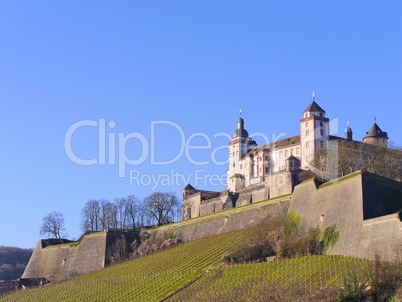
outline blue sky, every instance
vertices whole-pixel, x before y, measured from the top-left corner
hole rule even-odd
[[[195,184],[195,175],[224,174],[228,166],[213,163],[210,156],[214,148],[227,145],[228,138],[213,135],[222,132],[232,134],[241,108],[248,133],[262,132],[272,139],[272,134],[298,135],[301,112],[310,104],[312,91],[316,91],[316,100],[330,118],[338,118],[341,133],[349,120],[356,140],[361,140],[373,123],[373,115],[377,116],[377,122],[395,144],[402,145],[401,123],[402,77],[402,2],[394,1],[213,1],[0,1],[0,139],[1,145],[0,168],[0,245],[24,247],[34,247],[39,237],[39,228],[44,216],[56,209],[65,215],[68,238],[79,238],[80,212],[87,200],[95,198],[112,199],[134,194],[142,199],[152,192],[154,184],[130,184],[129,170],[149,178],[177,173]],[[81,126],[72,136],[71,144],[74,154],[83,159],[99,159],[98,127],[104,119],[107,144],[131,133],[143,138],[128,140],[124,154],[133,159],[145,158],[137,165],[126,165],[126,177],[119,177],[118,154],[121,149],[106,146],[105,164],[84,166],[74,163],[65,152],[65,136],[70,127],[81,121],[91,121],[98,126]],[[151,148],[157,161],[168,161],[179,154],[182,141],[180,128],[188,145],[206,146],[205,137],[191,135],[203,132],[211,141],[211,146],[201,150],[190,150],[170,164],[156,165],[151,163]],[[180,193],[185,183],[180,182],[156,186],[156,190]],[[226,159],[227,149],[220,148],[213,155],[219,162]],[[206,180],[205,187],[199,183],[198,187],[213,190],[225,189]],[[156,124],[152,149],[151,128],[154,121],[170,121]],[[112,149],[116,152],[116,164],[109,162],[109,154]],[[194,161],[210,162],[204,165],[195,165]],[[144,139],[150,148],[144,152]]]

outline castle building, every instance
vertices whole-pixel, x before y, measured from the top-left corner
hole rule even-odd
[[[346,140],[353,141],[353,133],[348,123],[344,138],[330,135],[329,120],[324,109],[317,105],[314,92],[312,102],[302,113],[302,117],[299,121],[300,134],[259,146],[249,135],[244,126],[245,122],[241,116],[237,121],[237,127],[229,144],[229,166],[227,172],[227,190],[220,192],[198,190],[188,184],[183,190],[183,215],[184,219],[209,213],[224,209],[293,192],[294,186],[298,184],[298,176],[300,172],[311,169],[310,164],[318,150],[327,148],[332,141]],[[380,145],[387,148],[388,133],[382,131],[375,122],[363,139],[364,143]],[[248,197],[243,198],[246,194]]]

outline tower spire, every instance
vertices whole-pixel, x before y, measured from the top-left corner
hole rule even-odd
[[[313,91],[312,94],[312,99],[313,103],[315,100],[316,94],[315,96],[315,91]]]

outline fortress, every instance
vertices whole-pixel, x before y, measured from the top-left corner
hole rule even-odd
[[[340,238],[334,249],[329,252],[333,254],[372,259],[378,254],[384,259],[392,258],[402,242],[402,222],[396,213],[402,208],[402,182],[394,180],[363,171],[356,167],[357,171],[329,182],[322,183],[313,178],[300,182],[300,174],[310,168],[310,162],[316,155],[317,150],[329,147],[332,142],[349,141],[358,144],[373,144],[387,147],[388,136],[375,122],[361,142],[353,141],[352,131],[349,125],[345,130],[345,138],[329,135],[329,119],[325,116],[326,112],[313,99],[312,103],[303,112],[303,116],[300,120],[300,134],[258,147],[244,127],[244,120],[240,117],[229,148],[228,188],[220,192],[197,190],[189,184],[183,190],[183,221],[155,228],[150,231],[164,239],[170,234],[183,241],[189,241],[235,230],[255,226],[266,219],[293,210],[301,215],[301,223],[306,227],[319,226],[323,229],[334,224],[340,233]],[[131,243],[139,234],[116,231],[85,233],[79,241],[60,244],[46,240],[39,241],[23,275],[23,280],[39,280],[60,281],[78,275],[101,269],[107,265],[107,252],[119,236],[124,235]]]
[[[354,141],[352,129],[348,125],[344,133],[344,138],[330,135],[330,120],[326,116],[326,112],[315,101],[314,91],[312,103],[302,112],[302,117],[299,122],[300,134],[260,146],[250,137],[244,126],[244,120],[240,117],[237,122],[237,127],[229,144],[229,166],[227,172],[227,190],[218,192],[199,190],[188,184],[183,190],[183,220],[246,204],[282,195],[291,193],[299,182],[300,173],[311,168],[310,164],[318,150],[325,149],[337,142],[343,140],[362,144],[362,142]],[[364,143],[388,147],[388,134],[382,131],[378,125],[374,123],[363,139]],[[355,167],[356,171],[362,167]]]

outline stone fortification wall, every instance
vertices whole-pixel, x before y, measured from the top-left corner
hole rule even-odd
[[[282,171],[277,173],[269,174],[264,176],[264,182],[248,186],[248,187],[235,192],[229,192],[228,190],[221,192],[216,192],[192,189],[192,191],[187,191],[190,189],[184,189],[183,198],[183,219],[188,219],[216,212],[233,207],[237,207],[267,199],[292,193],[293,189],[298,182],[299,171]]]
[[[213,199],[202,200],[200,206],[200,211],[199,209],[200,216],[207,214],[216,212],[233,207],[238,197],[237,194],[233,194],[228,192],[227,190],[218,197],[212,198]]]
[[[186,219],[199,216],[200,210],[201,198],[201,194],[202,193],[198,192],[191,195],[185,199],[183,201],[183,219]]]
[[[286,212],[289,206],[291,195],[288,195],[283,197],[274,198],[263,202],[253,203],[243,207],[237,207],[210,215],[206,215],[164,226],[159,227],[153,230],[155,232],[160,236],[165,236],[166,233],[172,232],[180,239],[186,241],[194,240],[205,237],[223,233],[243,228],[251,227],[257,224],[269,216],[274,216]]]
[[[364,209],[363,216],[364,214],[364,219],[368,219],[395,213],[402,208],[402,184],[396,181],[383,178],[373,174],[366,173],[363,179],[363,185]]]
[[[340,179],[332,184],[325,184],[318,188],[316,182],[312,180],[301,183],[295,188],[289,210],[294,210],[302,216],[302,224],[308,227],[320,225],[323,229],[330,225],[336,224],[340,235],[339,241],[330,253],[356,257],[373,259],[376,252],[387,260],[392,255],[402,240],[402,231],[396,214],[389,214],[382,203],[397,204],[402,202],[397,191],[401,192],[398,183],[367,174],[358,172]],[[380,193],[386,196],[393,196],[394,199],[380,199],[376,192],[380,189],[387,193]],[[370,219],[365,219],[365,213],[370,213]]]
[[[293,192],[294,187],[298,184],[298,180],[299,172],[294,172],[286,171],[284,172],[279,172],[271,174],[265,176],[265,180],[264,181],[265,185],[268,189],[268,198],[272,197],[285,195]]]
[[[43,248],[41,240],[39,240],[36,246],[22,277],[23,278],[45,278],[51,281],[60,281],[78,275],[90,272],[104,267],[105,261],[105,256],[107,232],[88,234],[84,236],[79,244],[75,245],[61,245],[50,246]]]

